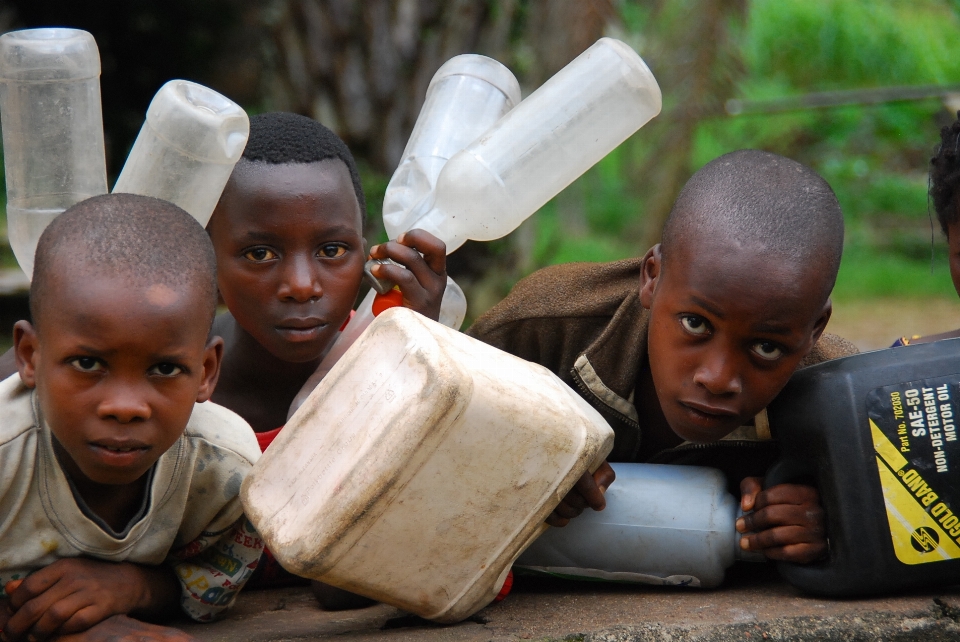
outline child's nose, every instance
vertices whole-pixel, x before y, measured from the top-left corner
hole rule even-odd
[[[278,293],[281,299],[302,302],[318,299],[323,295],[323,291],[315,261],[310,260],[310,258],[294,256],[290,258],[284,280]]]
[[[98,414],[101,419],[113,419],[121,423],[128,423],[136,421],[145,421],[151,417],[151,408],[147,398],[145,386],[138,383],[115,380],[111,382],[104,382],[105,393],[98,406]]]
[[[704,387],[713,395],[726,395],[737,394],[742,391],[742,380],[734,359],[723,351],[709,351],[707,356],[699,365],[694,375],[694,382]]]

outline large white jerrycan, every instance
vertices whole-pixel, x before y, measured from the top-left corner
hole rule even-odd
[[[620,463],[612,465],[617,479],[605,493],[606,507],[602,512],[586,511],[563,528],[550,528],[519,557],[516,566],[556,575],[575,578],[663,585],[678,585],[707,588],[719,586],[727,570],[736,560],[765,561],[763,554],[742,551],[735,521],[742,513],[736,498],[728,492],[725,475],[717,469],[692,466]]]
[[[494,600],[517,554],[546,527],[543,522],[584,472],[595,470],[613,447],[613,431],[593,408],[545,368],[511,356],[402,307],[381,313],[295,413],[243,483],[241,497],[246,513],[285,569],[387,603],[437,622],[455,622],[467,617]]]

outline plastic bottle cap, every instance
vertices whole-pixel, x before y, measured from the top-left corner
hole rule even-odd
[[[508,574],[504,582],[504,583],[496,597],[494,599],[494,603],[502,602],[509,594],[511,590],[513,585],[514,575],[512,569]]]
[[[385,294],[377,294],[372,304],[372,312],[375,317],[387,309],[394,307],[400,307],[403,303],[403,295],[398,286],[393,286],[395,287]]]

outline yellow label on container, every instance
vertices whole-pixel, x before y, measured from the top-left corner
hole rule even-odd
[[[957,440],[954,421],[960,389],[955,376],[907,383],[877,389],[868,396],[867,403],[871,432],[893,547],[900,562],[911,565],[929,563],[960,558],[960,515],[954,514],[960,506],[960,489],[957,482],[960,468],[953,470],[954,459],[960,455],[960,444]]]

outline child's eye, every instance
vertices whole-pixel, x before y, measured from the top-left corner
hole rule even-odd
[[[706,320],[699,316],[695,315],[686,315],[681,317],[680,318],[680,323],[685,330],[691,334],[699,336],[707,334],[710,329]]]
[[[258,262],[271,260],[277,258],[276,253],[267,248],[255,248],[244,252],[243,257],[251,261]]]
[[[319,253],[323,258],[338,258],[346,252],[346,248],[343,245],[329,244],[321,247]]]
[[[81,372],[96,372],[104,369],[103,363],[98,359],[91,357],[78,357],[73,359],[68,363]]]
[[[172,377],[182,373],[184,371],[181,367],[171,363],[161,363],[151,367],[147,374],[156,375],[163,377]]]
[[[763,359],[768,360],[775,360],[782,356],[783,350],[773,342],[762,341],[754,344],[751,348],[753,352]]]

